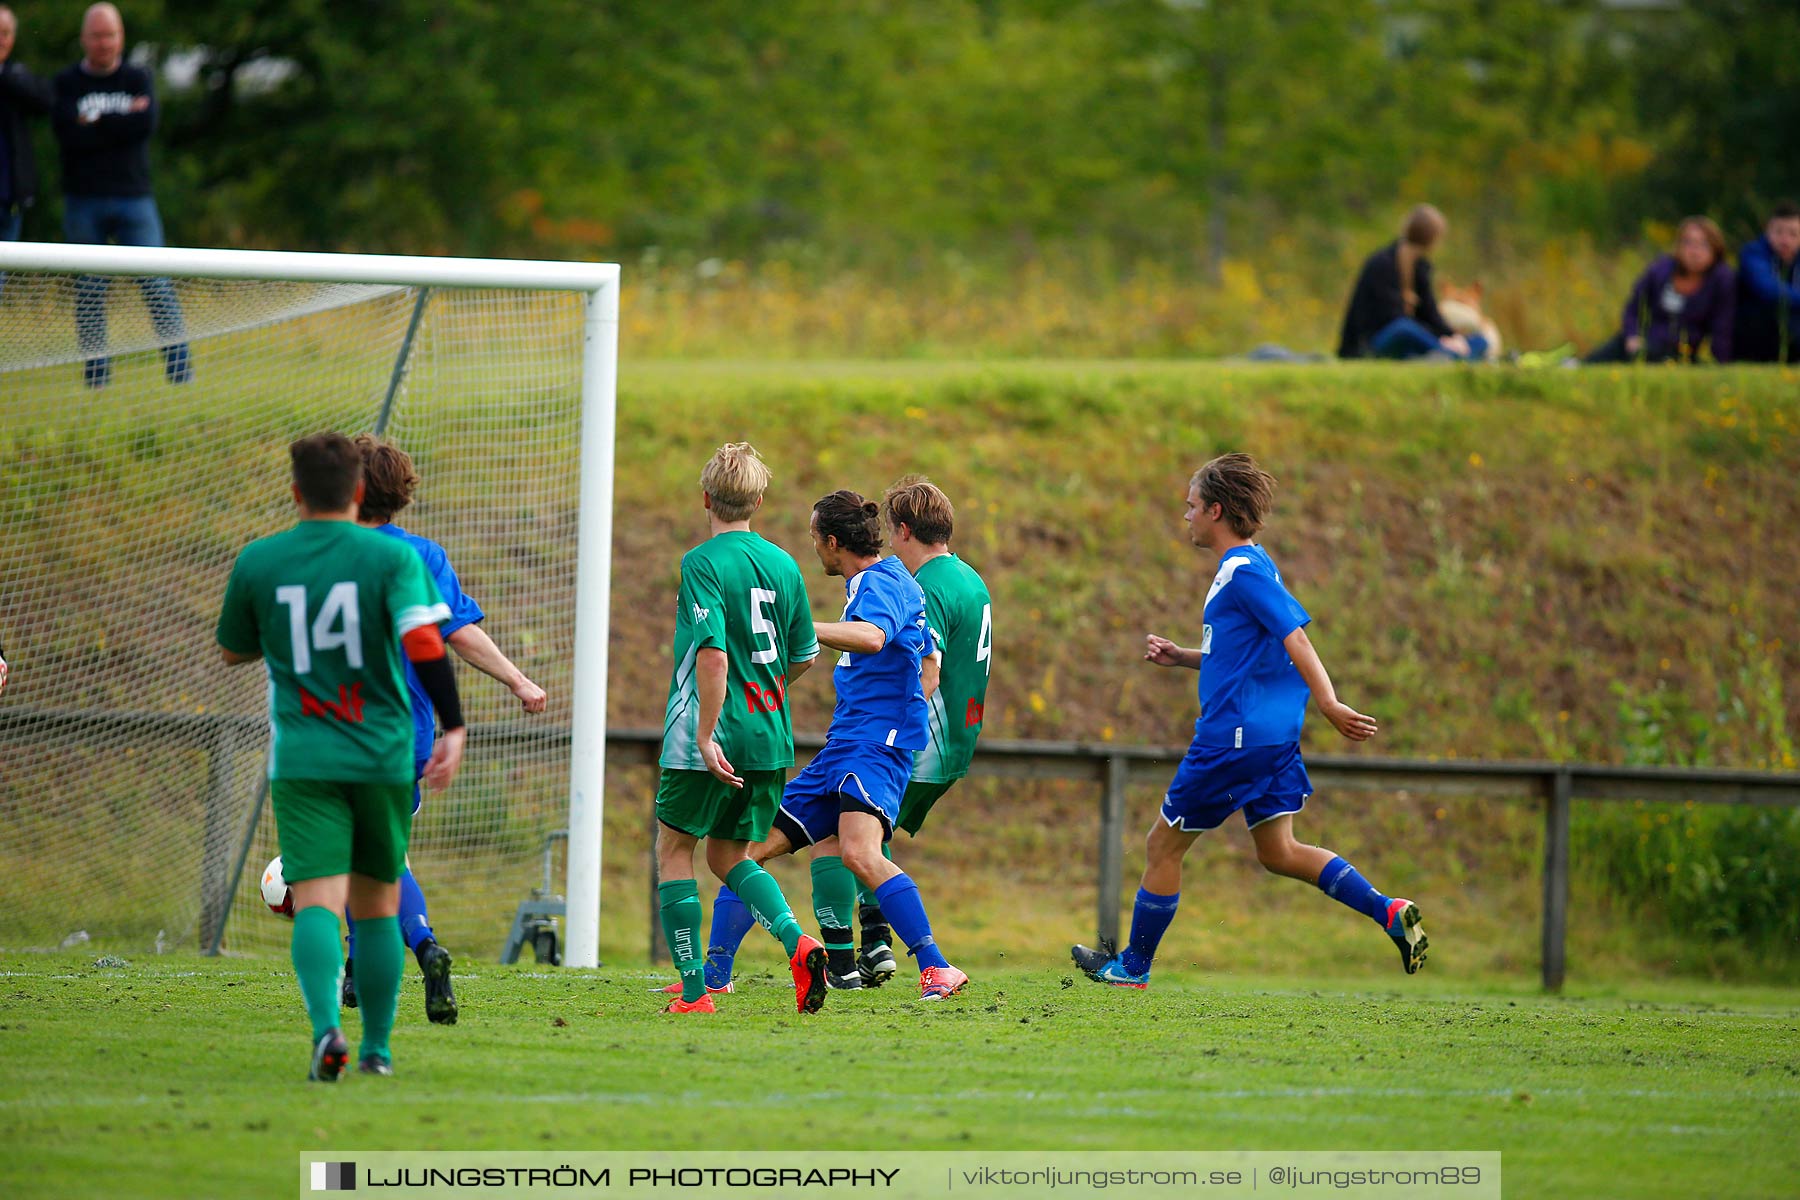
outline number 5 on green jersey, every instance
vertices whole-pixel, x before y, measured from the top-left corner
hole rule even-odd
[[[699,650],[712,647],[724,651],[728,660],[727,695],[714,735],[727,759],[741,772],[786,768],[793,763],[792,727],[786,700],[787,664],[815,659],[818,651],[802,576],[789,554],[750,531],[727,531],[692,549],[682,560],[673,653],[675,665],[666,709],[662,767],[684,770],[706,770],[698,745],[699,698],[696,671]]]

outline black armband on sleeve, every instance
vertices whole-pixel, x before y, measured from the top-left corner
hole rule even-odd
[[[445,655],[436,659],[412,664],[423,688],[435,709],[441,727],[447,731],[463,727],[465,723],[460,705],[460,699],[449,657]]]

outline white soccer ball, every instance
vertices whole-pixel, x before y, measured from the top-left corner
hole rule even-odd
[[[261,894],[267,905],[274,914],[291,918],[295,915],[292,892],[283,875],[281,856],[277,856],[267,866],[261,877]]]

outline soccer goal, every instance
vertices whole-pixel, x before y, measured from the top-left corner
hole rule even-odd
[[[270,952],[286,945],[287,927],[262,905],[257,875],[277,849],[266,789],[266,675],[221,665],[214,621],[230,567],[242,545],[292,523],[285,445],[319,429],[383,432],[411,454],[424,483],[397,523],[443,543],[498,646],[550,694],[548,712],[528,717],[502,685],[459,663],[470,741],[463,771],[449,792],[429,796],[414,825],[412,857],[444,944],[485,957],[504,939],[515,906],[542,876],[545,847],[567,844],[565,963],[595,966],[598,949],[619,267],[605,264],[0,243],[0,643],[12,672],[0,702],[0,946],[10,950],[84,943],[141,954],[172,947]]]

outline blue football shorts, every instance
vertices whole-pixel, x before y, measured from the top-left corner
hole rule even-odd
[[[884,841],[891,838],[912,767],[913,752],[873,742],[828,742],[803,770],[787,782],[774,823],[795,847],[809,845],[836,835],[840,812],[855,811],[872,813],[882,821]]]
[[[1313,790],[1297,742],[1278,745],[1237,748],[1191,745],[1175,773],[1160,810],[1164,823],[1189,833],[1216,829],[1233,813],[1241,810],[1249,829],[1278,816],[1299,812]]]

